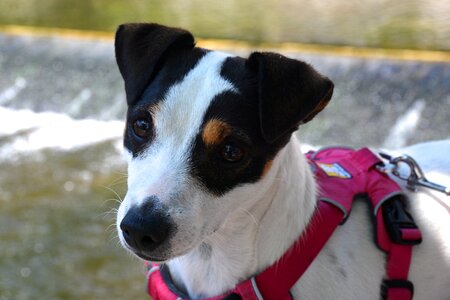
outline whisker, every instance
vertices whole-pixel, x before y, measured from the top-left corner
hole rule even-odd
[[[118,211],[118,209],[116,208],[111,208],[110,210],[103,212],[99,214],[98,213],[98,217],[106,218],[107,217],[111,215],[116,215]]]
[[[109,186],[113,186],[123,183],[125,183],[127,179],[127,176],[123,176],[119,177],[113,180],[109,185]]]
[[[129,175],[127,174],[129,173],[125,172],[118,171],[117,170],[112,172],[115,174],[124,175],[126,177]]]
[[[116,224],[114,223],[111,224],[105,228],[105,232],[111,231],[109,232],[113,233],[115,232],[115,230]]]
[[[121,246],[120,240],[117,234],[111,234],[109,241],[110,242],[114,242],[115,244],[115,246]]]
[[[106,186],[101,186],[104,188],[114,193],[117,197],[119,201],[120,204],[123,200],[121,196],[120,198],[120,196],[115,190],[111,188]]]
[[[119,204],[122,202],[118,199],[116,198],[108,198],[110,199],[105,199],[103,205],[104,205],[112,201],[113,202],[115,202]]]

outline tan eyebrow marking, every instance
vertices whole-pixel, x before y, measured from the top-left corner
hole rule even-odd
[[[230,125],[223,121],[216,119],[210,119],[204,127],[202,134],[202,138],[205,144],[208,146],[216,145],[222,142],[227,136],[231,134],[232,130]]]

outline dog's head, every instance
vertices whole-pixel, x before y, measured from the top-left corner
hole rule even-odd
[[[124,144],[129,155],[128,192],[118,211],[117,226],[122,244],[140,257],[152,261],[164,261],[188,252],[221,227],[227,217],[252,198],[263,192],[272,163],[278,151],[284,147],[300,124],[307,122],[326,106],[332,95],[333,85],[329,79],[320,75],[308,64],[273,53],[253,53],[246,59],[196,47],[192,35],[187,31],[154,24],[124,24],[117,30],[115,43],[117,63],[124,80],[128,107]]]

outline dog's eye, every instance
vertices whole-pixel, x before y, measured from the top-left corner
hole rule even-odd
[[[226,161],[231,163],[238,162],[244,157],[244,152],[242,148],[235,144],[230,142],[224,144],[221,149],[221,157]]]
[[[151,125],[149,120],[144,118],[138,118],[140,119],[136,119],[133,124],[133,130],[136,136],[140,137],[141,138],[147,138],[151,133]]]

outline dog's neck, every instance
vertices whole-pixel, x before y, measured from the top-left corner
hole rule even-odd
[[[194,299],[219,295],[231,289],[239,282],[262,271],[280,258],[304,230],[312,215],[316,204],[316,193],[314,180],[301,149],[297,139],[293,136],[290,142],[279,153],[275,159],[270,170],[259,183],[253,185],[255,190],[249,191],[246,199],[242,199],[243,206],[229,216],[224,225],[217,231],[206,239],[203,244],[185,255],[168,262],[169,268],[176,285],[187,292]]]

